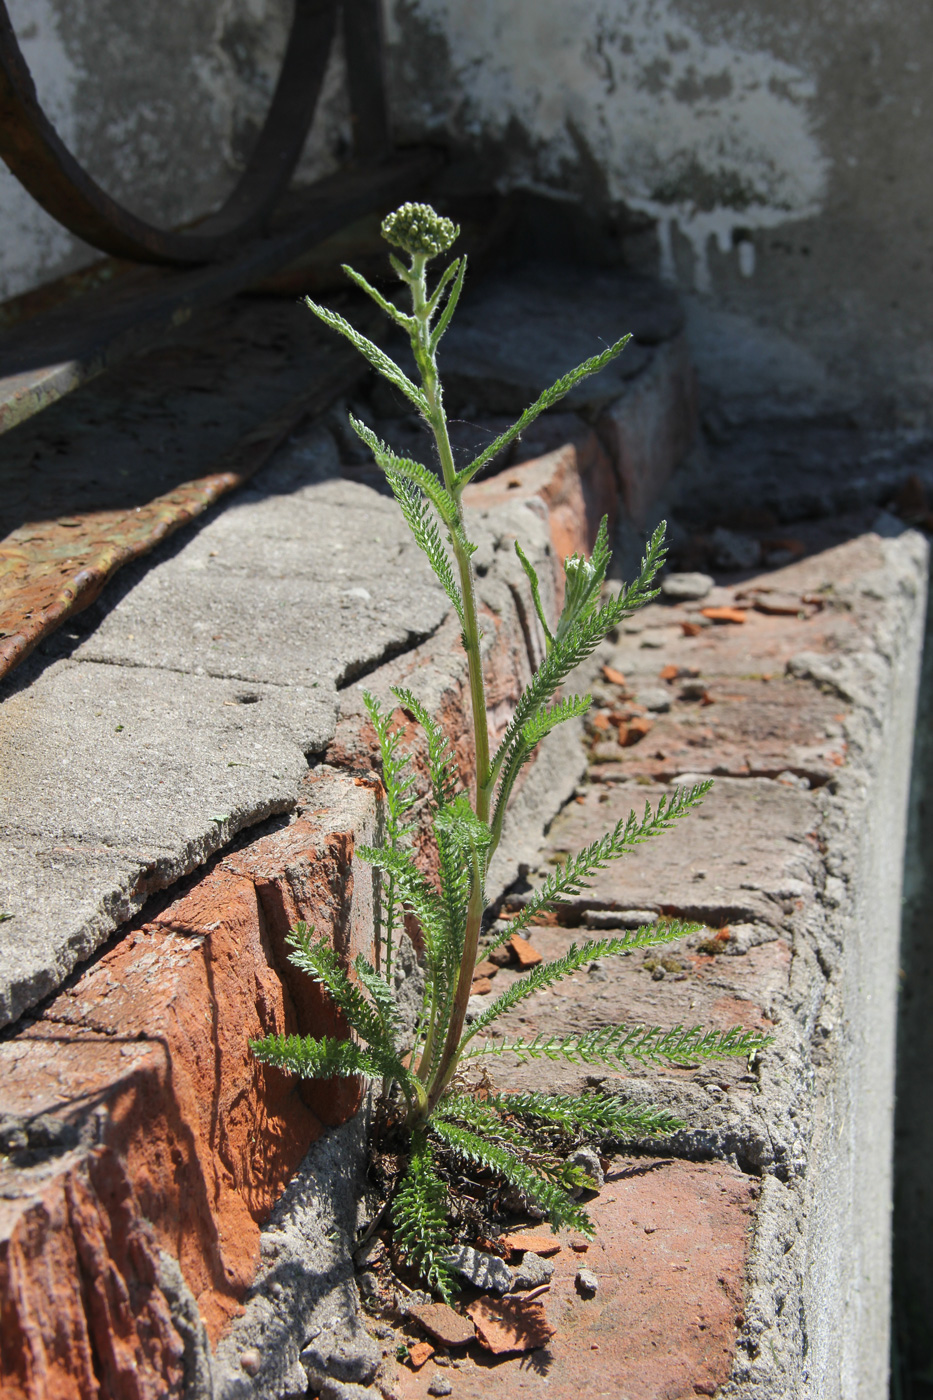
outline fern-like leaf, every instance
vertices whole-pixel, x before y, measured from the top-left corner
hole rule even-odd
[[[251,1040],[250,1047],[260,1061],[306,1078],[323,1078],[360,1075],[372,1080],[395,1078],[405,1087],[411,1078],[394,1056],[379,1046],[365,1047],[346,1039],[279,1034]]]
[[[654,1106],[628,1103],[610,1094],[568,1095],[528,1092],[521,1094],[501,1094],[487,1100],[489,1107],[504,1115],[526,1119],[553,1127],[572,1137],[584,1135],[593,1141],[600,1142],[611,1137],[615,1139],[667,1136],[686,1125],[668,1111]]]
[[[415,540],[427,559],[462,623],[464,619],[463,602],[454,577],[448,553],[441,539],[435,519],[427,500],[418,487],[392,467],[385,467],[384,473]]]
[[[498,843],[508,805],[515,782],[522,768],[532,757],[537,744],[552,730],[562,723],[585,714],[591,704],[591,696],[568,696],[550,708],[543,707],[524,725],[518,738],[510,751],[500,780],[492,826],[494,842]]]
[[[616,956],[641,948],[671,942],[698,931],[700,926],[675,920],[661,925],[645,925],[618,938],[589,941],[579,947],[574,943],[562,957],[551,962],[541,964],[506,988],[495,1001],[474,1020],[463,1040],[464,1045],[481,1030],[526,998],[573,974],[588,963],[605,957]],[[516,921],[511,921],[512,930]]]
[[[305,304],[325,324],[344,336],[369,362],[379,373],[397,388],[425,415],[428,411],[428,405],[424,395],[393,360],[376,345],[358,331],[338,313],[316,303],[309,297],[304,297]]]
[[[396,1048],[400,1023],[392,987],[385,981],[361,952],[355,960],[354,966],[362,984],[371,997],[373,1004],[382,1024],[386,1045]]]
[[[365,423],[350,415],[349,420],[352,428],[371,451],[378,466],[384,471],[392,471],[411,482],[429,499],[441,519],[449,529],[457,524],[457,509],[455,503],[436,474],[422,463],[396,455]]]
[[[393,692],[402,707],[410,713],[424,729],[428,744],[429,768],[435,805],[439,808],[450,803],[456,795],[460,784],[460,777],[455,756],[451,750],[448,738],[440,726],[414,696],[411,691],[397,686]]]
[[[417,322],[414,317],[403,312],[371,285],[364,276],[347,264],[342,264],[342,270],[360,289],[364,291],[389,318],[403,329],[410,334],[417,327]]]
[[[517,438],[544,412],[549,409],[585,378],[602,370],[624,349],[631,339],[631,335],[626,335],[598,355],[592,357],[563,376],[541,394],[534,404],[525,409],[518,421],[486,447],[480,455],[458,474],[458,483],[466,484],[505,447]]]
[[[492,775],[497,776],[525,723],[548,701],[565,678],[590,655],[613,627],[656,595],[651,584],[665,557],[664,543],[664,523],[655,532],[644,558],[639,576],[630,587],[622,589],[618,596],[595,610],[578,617],[559,640],[555,637],[554,644],[520,698],[514,714],[491,765]]]
[[[439,321],[432,332],[430,340],[430,352],[434,353],[449,324],[458,303],[467,269],[467,259],[464,255],[459,261],[455,282],[449,294]],[[452,268],[457,265],[455,261],[446,271],[432,299],[432,316],[436,309],[439,299]]]
[[[447,1303],[451,1301],[453,1286],[451,1269],[444,1261],[452,1242],[447,1219],[447,1187],[435,1169],[432,1145],[423,1131],[413,1133],[410,1159],[405,1176],[393,1202],[392,1213],[396,1241],[406,1257],[430,1286],[438,1292]]]
[[[545,635],[548,652],[553,644],[554,639],[548,624],[540,595],[540,585],[536,570],[526,556],[517,540],[514,546],[517,555],[530,584],[534,606]]]
[[[706,1030],[699,1026],[688,1028],[679,1025],[667,1030],[657,1027],[623,1024],[570,1035],[540,1035],[530,1040],[520,1037],[511,1041],[487,1041],[468,1050],[462,1059],[514,1054],[521,1063],[543,1059],[580,1064],[596,1064],[624,1070],[640,1063],[669,1063],[681,1065],[725,1058],[746,1057],[768,1046],[773,1038],[766,1033],[735,1026],[726,1031]]]
[[[292,963],[324,986],[353,1029],[366,1044],[388,1055],[394,1054],[394,1048],[387,1036],[379,1012],[350,980],[333,948],[324,939],[312,940],[313,929],[299,921],[291,931],[286,940],[293,950],[289,958]]]
[[[555,631],[554,642],[561,643],[575,623],[584,621],[596,611],[599,603],[601,586],[604,581],[611,557],[608,541],[608,519],[605,515],[601,521],[590,559],[580,555],[573,555],[564,559],[565,584],[564,605]]]
[[[576,1186],[586,1184],[585,1175],[578,1169],[567,1167],[557,1168],[542,1162],[537,1170],[508,1148],[447,1119],[434,1117],[430,1122],[430,1128],[443,1142],[465,1161],[494,1172],[521,1191],[528,1200],[545,1212],[553,1229],[571,1226],[591,1236],[595,1231],[584,1209],[573,1200],[568,1192]]]
[[[712,785],[712,780],[705,780],[690,787],[676,789],[672,795],[663,794],[654,812],[647,802],[643,818],[639,821],[634,811],[618,822],[615,828],[558,867],[528,898],[517,916],[490,949],[504,942],[514,933],[531,925],[540,913],[554,907],[565,896],[578,894],[588,886],[593,876],[613,860],[620,858],[640,844],[668,829],[700,803]],[[666,942],[662,927],[658,926],[658,943]],[[647,943],[638,946],[651,946]]]

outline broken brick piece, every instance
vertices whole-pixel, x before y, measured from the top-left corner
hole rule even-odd
[[[480,996],[488,994],[492,989],[492,984],[489,977],[474,977],[471,986],[471,995],[475,995]]]
[[[457,1347],[466,1345],[475,1339],[475,1331],[473,1323],[445,1303],[432,1303],[409,1308],[409,1315],[417,1321],[437,1342],[446,1347]]]
[[[466,1309],[474,1322],[478,1339],[485,1348],[497,1355],[534,1350],[545,1345],[557,1330],[548,1322],[543,1302],[536,1299],[532,1301],[516,1298],[507,1298],[495,1301],[480,1297]]]
[[[699,675],[699,668],[691,666],[682,666],[670,664],[663,667],[659,672],[659,678],[669,683],[676,680],[693,678]]]
[[[543,1257],[547,1257],[559,1253],[562,1247],[560,1241],[551,1235],[514,1232],[501,1237],[500,1245],[510,1254],[524,1252],[529,1252]]]
[[[522,968],[530,968],[535,966],[543,960],[541,953],[537,950],[526,940],[518,935],[511,935],[509,942]]]
[[[629,747],[639,742],[653,728],[653,721],[646,717],[638,716],[633,716],[626,722],[620,723],[618,727],[618,737],[621,747]]]
[[[435,1349],[429,1342],[423,1341],[410,1346],[408,1354],[408,1360],[411,1367],[416,1370],[420,1369],[435,1353]]]
[[[623,686],[627,684],[625,675],[613,667],[607,664],[602,666],[602,672],[605,679],[609,682],[616,685]]]
[[[739,608],[724,606],[722,607],[711,607],[700,609],[701,615],[708,618],[712,621],[719,623],[744,624],[746,620],[746,611]]]
[[[474,966],[473,977],[475,979],[483,977],[490,978],[496,976],[500,965],[490,959],[486,959]]]

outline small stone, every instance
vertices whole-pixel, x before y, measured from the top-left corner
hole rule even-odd
[[[386,1295],[376,1275],[370,1271],[366,1271],[357,1276],[357,1286],[361,1299],[364,1303],[374,1307],[382,1306],[386,1300]]]
[[[571,1241],[571,1248],[574,1252],[582,1254],[587,1252],[589,1248],[589,1242],[584,1240]]]
[[[661,581],[662,596],[671,601],[692,601],[701,599],[709,593],[714,585],[713,577],[699,572],[669,573]]]
[[[492,981],[487,977],[479,977],[474,979],[471,985],[471,994],[477,996],[484,996],[488,994],[492,991]]]
[[[450,1380],[446,1376],[440,1375],[436,1375],[432,1379],[428,1387],[428,1394],[432,1396],[446,1396],[452,1394],[452,1385]]]
[[[595,1182],[596,1187],[604,1186],[605,1175],[598,1155],[593,1148],[585,1146],[576,1150],[571,1156],[569,1160],[572,1166],[582,1167],[590,1178]]]
[[[512,1272],[502,1259],[467,1246],[462,1246],[446,1258],[448,1265],[478,1288],[501,1294],[510,1291],[513,1282]]]
[[[371,1267],[385,1259],[387,1252],[384,1242],[377,1236],[373,1236],[362,1245],[354,1252],[354,1260],[359,1266],[364,1268]]]
[[[513,954],[510,946],[507,942],[506,944],[490,951],[487,960],[498,968],[508,965],[513,960]]]
[[[259,1352],[256,1348],[249,1348],[241,1353],[239,1359],[242,1369],[252,1376],[257,1376],[261,1365],[261,1356]]]
[[[422,1341],[414,1344],[409,1348],[408,1359],[412,1369],[419,1370],[434,1354],[434,1347],[426,1341]]]
[[[671,697],[669,691],[659,688],[652,688],[637,692],[636,700],[637,704],[654,713],[665,713],[671,709]]]
[[[581,1268],[577,1273],[575,1277],[575,1284],[579,1292],[585,1297],[591,1297],[595,1295],[598,1290],[599,1284],[597,1276],[589,1269]]]
[[[514,1290],[524,1290],[538,1287],[549,1282],[554,1272],[555,1264],[550,1260],[544,1259],[533,1253],[529,1252],[514,1270]]]

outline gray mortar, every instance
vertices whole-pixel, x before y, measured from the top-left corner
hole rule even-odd
[[[294,1179],[280,1198],[261,1234],[261,1268],[247,1299],[245,1313],[234,1322],[218,1346],[213,1363],[213,1392],[193,1390],[185,1400],[277,1400],[306,1393],[310,1379],[318,1384],[326,1377],[358,1384],[373,1380],[382,1352],[361,1323],[352,1256],[356,1231],[360,1223],[360,1202],[366,1198],[365,1168],[368,1113],[362,1112],[346,1125],[326,1133],[311,1147]],[[244,1371],[240,1358],[254,1348],[260,1359],[255,1376]]]

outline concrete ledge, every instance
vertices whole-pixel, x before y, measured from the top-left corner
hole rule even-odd
[[[544,860],[577,848],[648,797],[659,772],[670,785],[698,774],[720,775],[711,796],[675,837],[653,843],[606,871],[533,940],[546,956],[562,952],[574,927],[623,928],[651,911],[703,920],[709,931],[666,961],[650,953],[579,979],[563,995],[531,998],[517,1032],[566,1031],[616,1020],[772,1027],[776,1043],[756,1063],[615,1078],[621,1093],[680,1107],[689,1126],[667,1145],[678,1156],[723,1158],[762,1180],[746,1262],[746,1289],[729,1361],[718,1369],[716,1393],[757,1400],[844,1400],[882,1396],[887,1390],[893,1086],[900,891],[911,743],[926,594],[927,544],[906,532],[894,540],[869,535],[685,607],[656,604],[641,614],[598,659],[626,677],[625,688],[596,675],[590,784],[550,828]],[[539,1087],[534,1068],[495,1063],[510,1086]],[[548,1066],[548,1086],[584,1087],[584,1072]],[[632,714],[648,719],[647,732],[633,745],[627,731]],[[738,616],[717,624],[701,614],[708,604]],[[685,1309],[702,1306],[686,1281],[681,1298]],[[781,612],[768,605],[771,597],[798,600]]]

